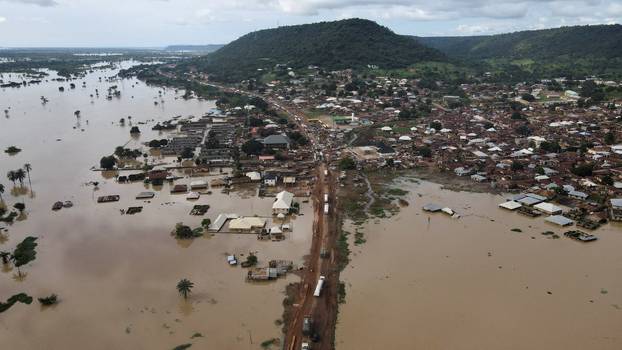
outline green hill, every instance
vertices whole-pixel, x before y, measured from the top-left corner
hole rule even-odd
[[[492,72],[496,79],[503,81],[516,81],[564,76],[579,78],[594,75],[611,78],[622,78],[622,25],[594,25],[592,26],[578,26],[518,32],[505,34],[482,36],[452,37],[415,37],[421,43],[437,49],[447,55],[450,59],[475,69],[480,72]]]
[[[504,34],[484,36],[456,37],[435,37],[417,38],[421,43],[437,49],[451,56],[469,58],[488,58],[541,59],[563,57],[583,57],[587,56],[601,58],[611,58],[622,57],[622,25],[595,25],[591,26],[578,26],[539,30],[526,31]]]
[[[291,67],[298,68],[310,65],[316,65],[325,69],[334,70],[352,68],[361,68],[374,65],[384,69],[403,68],[422,61],[445,61],[445,56],[437,50],[426,47],[409,37],[398,35],[386,28],[372,21],[359,19],[348,19],[339,21],[289,26],[257,31],[243,36],[211,54],[191,63],[196,68],[210,73],[213,79],[228,81],[238,81],[249,77],[261,75],[262,71],[270,70],[278,64],[285,64]]]

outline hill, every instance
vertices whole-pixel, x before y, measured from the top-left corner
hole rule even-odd
[[[517,81],[561,77],[580,78],[595,75],[605,78],[617,79],[622,78],[622,25],[594,25],[592,26],[578,26],[539,30],[525,31],[505,34],[482,36],[452,37],[414,37],[417,41],[443,52],[452,60],[480,72],[491,72],[495,80],[502,81]]]
[[[277,64],[285,64],[291,67],[297,68],[315,65],[331,70],[366,67],[371,64],[384,69],[403,68],[422,61],[445,61],[445,56],[435,49],[431,49],[408,37],[398,35],[386,28],[372,21],[359,19],[344,20],[282,27],[257,31],[243,36],[211,54],[194,62],[196,68],[209,72],[215,80],[234,81],[260,75],[261,71],[270,70]]]
[[[437,49],[453,57],[485,59],[489,58],[540,59],[563,57],[584,57],[609,58],[622,57],[622,25],[595,25],[591,26],[577,26],[540,30],[524,31],[505,34],[482,36],[458,37],[425,37],[417,38],[421,43]]]

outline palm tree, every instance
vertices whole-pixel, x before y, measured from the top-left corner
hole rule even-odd
[[[177,285],[177,289],[181,296],[182,295],[186,300],[188,296],[188,295],[191,291],[191,290],[194,286],[193,282],[189,280],[184,278],[185,279],[180,280],[178,284]]]
[[[2,194],[4,193],[5,189],[4,185],[2,184],[0,184],[0,203],[3,202]]]
[[[26,171],[29,183],[29,187],[31,188],[32,191],[31,179],[30,176],[30,172],[32,169],[32,168],[31,164],[27,163],[24,166],[24,170]]]
[[[15,183],[17,180],[16,172],[14,171],[9,171],[7,174],[7,178],[11,181],[12,181],[14,186],[15,188]]]
[[[20,183],[23,187],[23,181],[26,176],[26,174],[22,168],[15,170],[16,178]]]

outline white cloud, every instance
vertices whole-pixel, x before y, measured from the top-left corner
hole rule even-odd
[[[7,18],[5,17],[0,16],[0,23],[6,22],[7,20]]]
[[[49,7],[58,5],[58,3],[54,0],[0,0],[0,2],[2,1],[6,1],[16,3],[30,4],[45,7]]]

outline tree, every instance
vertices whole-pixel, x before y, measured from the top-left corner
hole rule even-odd
[[[4,185],[2,184],[0,184],[0,203],[4,201],[3,200],[2,194],[4,193],[5,189]]]
[[[204,228],[208,228],[211,224],[211,220],[208,218],[202,220],[201,225]]]
[[[23,181],[26,176],[26,174],[22,168],[15,170],[15,174],[16,178],[20,183],[23,187]]]
[[[522,163],[515,161],[513,161],[511,165],[511,170],[514,171],[519,171],[524,169],[524,165]]]
[[[38,298],[38,302],[39,301],[41,305],[48,306],[54,305],[58,303],[58,298],[56,294],[53,294],[47,297]]]
[[[11,308],[14,304],[18,302],[23,303],[28,305],[32,303],[33,298],[24,293],[20,293],[15,295],[14,295],[8,299],[5,303],[0,302],[0,313],[6,311]]]
[[[177,285],[177,289],[180,295],[182,295],[186,300],[191,291],[194,286],[194,283],[189,280],[184,278],[185,279],[180,280]]]
[[[517,111],[516,111],[512,113],[511,118],[513,120],[520,120],[525,119],[521,113]]]
[[[345,157],[341,159],[339,163],[339,166],[341,170],[351,170],[356,168],[356,162],[350,157]]]
[[[526,93],[521,96],[521,98],[524,100],[530,102],[532,102],[536,100],[534,96],[532,94]]]
[[[20,211],[20,213],[24,211],[25,209],[25,204],[23,203],[15,203],[13,207],[18,210]]]
[[[16,247],[12,255],[12,259],[16,268],[18,269],[18,275],[21,277],[20,267],[25,265],[35,260],[36,258],[36,248],[38,244],[36,243],[37,237],[28,236],[20,243]]]
[[[442,124],[438,121],[434,121],[430,123],[429,127],[438,131],[442,129]]]
[[[130,134],[139,134],[141,133],[139,128],[137,127],[139,126],[133,126],[130,131]]]
[[[8,172],[7,173],[7,178],[11,181],[12,181],[15,187],[17,179],[16,172],[12,170]]]
[[[190,159],[194,157],[194,153],[192,149],[192,148],[187,147],[183,149],[180,155],[182,159]]]
[[[519,135],[526,136],[530,135],[532,131],[531,130],[526,124],[524,124],[520,126],[515,130]]]
[[[31,179],[30,176],[30,172],[32,169],[32,168],[31,164],[27,163],[24,165],[24,169],[26,172],[28,177],[29,185],[32,191]]]
[[[432,157],[432,153],[431,149],[427,146],[425,146],[417,148],[417,154],[422,157],[426,158],[430,158]]]
[[[105,156],[101,158],[100,163],[100,167],[104,169],[109,170],[113,169],[116,163],[116,159],[115,157],[111,155],[112,156]]]
[[[614,133],[611,131],[607,133],[606,132],[604,139],[604,140],[607,145],[611,145],[615,143],[616,142],[616,138]]]
[[[255,140],[249,140],[242,145],[241,148],[244,153],[248,155],[259,155],[263,151],[264,145],[261,143]]]
[[[584,164],[574,165],[571,170],[572,173],[578,176],[583,177],[591,176],[593,172],[594,166],[594,164],[590,163],[582,163]]]

